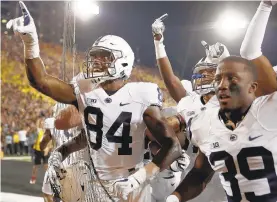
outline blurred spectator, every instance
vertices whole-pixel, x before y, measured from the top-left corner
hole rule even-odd
[[[12,155],[13,153],[12,145],[13,141],[12,135],[11,134],[7,134],[5,138],[5,146],[6,144],[5,150],[5,154]]]
[[[19,139],[20,153],[20,155],[22,155],[26,152],[24,152],[25,148],[25,143],[27,140],[27,136],[26,138],[27,132],[26,130],[20,130],[19,132],[18,130]]]
[[[33,162],[34,152],[33,147],[36,139],[37,137],[37,132],[35,130],[31,130],[28,135],[27,139],[28,145],[28,152],[31,156]]]
[[[32,173],[30,181],[30,184],[34,184],[36,183],[36,179],[38,166],[42,164],[43,162],[43,166],[45,170],[46,171],[48,167],[48,159],[50,155],[49,153],[47,156],[45,156],[43,151],[41,151],[40,147],[40,143],[42,140],[44,133],[43,126],[44,120],[40,118],[37,122],[36,124],[37,126],[37,130],[38,134],[33,147],[34,151],[34,158],[33,162]]]
[[[13,135],[13,139],[14,149],[14,154],[20,155],[19,154],[19,144],[20,140],[19,142],[19,136],[17,132],[16,131]]]

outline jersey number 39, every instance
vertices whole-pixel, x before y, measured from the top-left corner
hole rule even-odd
[[[111,126],[105,135],[106,135],[108,142],[117,143],[121,143],[121,148],[118,148],[118,155],[132,155],[132,148],[129,147],[129,144],[132,143],[132,138],[130,135],[130,124],[132,117],[132,113],[130,112],[121,112],[121,113]],[[96,143],[92,143],[90,140],[91,147],[96,150],[100,149],[102,145],[102,141],[103,131],[102,132],[103,124],[103,114],[100,108],[92,107],[93,106],[88,106],[84,111],[84,115],[86,126],[88,131],[92,131],[96,132]],[[89,122],[89,115],[95,115],[96,117],[96,124],[93,124]],[[123,124],[122,136],[115,136],[116,131],[117,131],[122,124]]]

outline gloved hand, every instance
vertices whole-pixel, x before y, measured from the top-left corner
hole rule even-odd
[[[19,1],[19,5],[20,5],[23,16],[11,20],[6,24],[6,28],[9,29],[13,28],[13,30],[15,34],[20,36],[24,44],[25,58],[29,59],[33,59],[34,58],[39,57],[39,48],[38,37],[35,24],[33,19],[28,10],[25,4],[21,1]]]
[[[182,171],[181,172],[185,171],[188,167],[190,163],[190,158],[183,149],[182,151],[182,155],[170,165],[169,169],[173,171],[174,172],[178,172]]]
[[[124,199],[122,200],[127,200],[130,193],[132,192],[140,186],[140,183],[138,179],[137,179],[132,175],[128,177],[129,178],[119,180],[114,183],[114,192],[118,197]]]
[[[213,58],[220,59],[220,60],[226,57],[230,56],[230,54],[226,46],[223,44],[219,42],[216,43],[212,45],[208,45],[205,41],[201,41],[201,43],[205,49],[206,53],[206,56],[211,58],[211,59]]]
[[[160,17],[156,19],[152,25],[152,31],[154,38],[155,41],[158,41],[163,42],[164,39],[163,34],[165,30],[165,26],[163,22],[163,21],[168,15],[169,14],[165,14]]]

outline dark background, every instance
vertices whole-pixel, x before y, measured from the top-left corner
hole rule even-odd
[[[143,1],[139,2],[135,1],[104,1],[96,3],[100,6],[100,14],[87,21],[76,20],[76,41],[78,51],[86,51],[99,36],[110,34],[119,35],[128,41],[136,55],[136,62],[140,64],[155,68],[155,55],[153,42],[153,38],[151,32],[151,25],[155,19],[165,13],[170,15],[165,21],[166,26],[165,39],[166,50],[173,66],[175,72],[182,78],[190,78],[192,68],[205,54],[204,50],[200,43],[201,39],[211,44],[218,41],[224,43],[228,48],[231,54],[235,55],[239,55],[239,51],[246,29],[241,30],[237,37],[231,38],[225,37],[219,34],[212,26],[217,20],[221,13],[228,9],[235,10],[242,13],[249,22],[251,20],[260,2],[256,1],[239,2],[233,1],[214,2],[210,1],[204,2],[199,1],[195,2],[184,1],[174,2],[165,1],[161,2],[155,1]],[[58,2],[50,1],[46,2],[40,1],[34,2],[27,1],[26,4],[34,18],[40,35],[40,39],[48,42],[59,43],[62,38],[63,28],[64,2]],[[277,10],[273,7],[262,47],[263,54],[269,58],[273,65],[277,65],[277,40],[273,37],[277,35]],[[2,19],[9,19],[21,15],[18,2],[11,2],[3,1],[1,7]],[[6,30],[2,22],[2,32]]]

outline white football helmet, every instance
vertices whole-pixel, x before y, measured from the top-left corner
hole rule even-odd
[[[83,71],[85,79],[92,79],[95,83],[99,83],[103,82],[107,80],[112,80],[121,78],[122,79],[128,79],[131,73],[133,67],[134,61],[134,54],[130,46],[125,40],[120,37],[112,35],[107,35],[97,39],[94,43],[91,48],[87,53],[86,60],[83,65]],[[99,56],[102,57],[102,60],[99,59]],[[103,70],[104,68],[105,66],[106,70]]]
[[[209,47],[217,47],[218,51],[217,50],[215,55],[214,53],[212,58],[210,53],[208,55],[209,51],[206,51],[207,56],[202,58],[195,66],[193,70],[192,79],[192,87],[193,91],[194,91],[200,95],[204,95],[211,92],[214,92],[214,77],[216,69],[220,61],[225,58],[229,56],[230,56],[229,52],[226,46],[220,43],[217,43]]]

